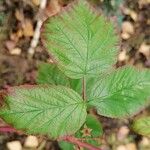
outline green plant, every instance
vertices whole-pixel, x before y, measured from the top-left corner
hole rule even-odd
[[[134,131],[142,135],[150,137],[150,116],[144,116],[146,117],[141,117],[135,120],[132,126]]]
[[[69,147],[67,149],[73,149],[73,146],[63,142],[69,142],[81,147],[93,150],[101,149],[96,147],[100,145],[99,138],[102,134],[102,128],[99,122],[92,116],[88,113],[91,108],[95,108],[98,114],[108,117],[117,118],[121,118],[130,116],[138,112],[149,104],[150,92],[150,71],[145,69],[141,71],[129,66],[128,66],[115,70],[112,66],[116,61],[118,38],[115,32],[113,24],[101,15],[99,15],[93,10],[89,6],[86,1],[80,0],[59,14],[47,20],[43,27],[42,36],[45,46],[52,56],[54,64],[45,64],[40,66],[38,81],[42,85],[38,85],[13,87],[8,89],[8,96],[6,96],[6,101],[0,111],[0,116],[8,123],[12,124],[15,128],[24,130],[30,134],[36,134],[47,135],[51,138],[56,139],[60,142],[60,147]]]

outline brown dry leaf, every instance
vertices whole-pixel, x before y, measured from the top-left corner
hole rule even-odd
[[[23,36],[23,32],[22,29],[19,29],[16,34],[18,37],[19,38],[21,38]]]
[[[49,17],[54,15],[58,13],[61,9],[61,7],[59,3],[59,0],[51,0],[49,3],[48,7],[46,11],[46,15]]]
[[[32,0],[32,3],[37,6],[41,5],[40,4],[40,0]]]
[[[10,40],[11,40],[17,43],[19,39],[17,35],[17,33],[11,33],[10,36]]]
[[[9,50],[13,49],[14,47],[15,49],[16,43],[13,41],[9,41],[11,40],[5,42],[5,47]]]
[[[23,33],[25,37],[32,37],[34,35],[34,31],[32,23],[32,21],[28,19],[25,19],[23,25]]]
[[[139,6],[143,7],[141,6],[146,5],[150,4],[150,0],[139,0],[139,2],[138,0]]]
[[[22,12],[17,9],[16,8],[15,15],[16,19],[19,21],[23,21],[24,20],[24,16]]]

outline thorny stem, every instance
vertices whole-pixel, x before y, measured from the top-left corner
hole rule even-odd
[[[83,142],[76,138],[72,136],[66,136],[61,139],[61,140],[74,144],[80,147],[85,148],[89,150],[101,150],[101,149],[87,143]]]
[[[60,141],[65,141],[76,145],[80,147],[85,148],[89,150],[101,150],[101,149],[94,146],[90,144],[86,143],[82,141],[81,140],[83,139],[79,139],[72,136],[67,136],[57,139]],[[13,132],[17,132],[15,129],[9,126],[4,126],[0,127],[0,132],[4,133],[8,132],[13,133]]]
[[[82,97],[84,101],[86,98],[86,81],[85,77],[83,77],[82,82]]]
[[[0,132],[6,133],[7,132],[11,132],[12,133],[13,132],[17,132],[15,129],[9,126],[3,126],[1,127],[0,128]]]

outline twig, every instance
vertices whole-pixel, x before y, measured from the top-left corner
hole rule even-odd
[[[39,17],[39,18],[37,22],[36,29],[35,27],[35,32],[33,38],[31,42],[30,49],[29,47],[28,52],[32,57],[35,51],[36,46],[37,47],[39,41],[40,35],[40,30],[42,26],[43,22],[43,19]],[[45,9],[46,8],[47,0],[41,0],[40,3],[40,8],[39,9],[40,11]]]
[[[81,141],[74,137],[70,136],[66,136],[62,138],[62,140],[76,145],[80,147],[87,148],[85,149],[92,150],[101,150],[101,149],[87,143]]]

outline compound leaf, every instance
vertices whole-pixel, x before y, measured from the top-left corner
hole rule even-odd
[[[133,130],[138,133],[142,135],[150,137],[150,116],[148,117],[143,117],[136,120],[135,121],[133,124]]]
[[[6,122],[11,124],[18,129],[24,129],[30,134],[43,134],[43,135],[47,134],[52,138],[56,138],[60,136],[73,134],[74,133],[82,126],[86,119],[86,105],[84,101],[82,99],[77,93],[70,89],[62,86],[44,86],[46,87],[38,86],[34,86],[30,87],[14,87],[6,99],[6,104],[0,111],[0,115]]]
[[[59,67],[68,77],[72,78],[77,79],[81,78],[85,76],[96,76],[99,74],[104,72],[112,66],[115,62],[117,51],[116,45],[118,44],[118,39],[115,33],[114,26],[111,22],[105,19],[104,17],[97,14],[90,8],[86,1],[80,0],[78,2],[57,16],[49,18],[44,26],[44,29],[42,33],[44,43],[46,47],[53,56]]]
[[[117,70],[103,78],[94,86],[91,92],[89,100],[89,104],[96,107],[98,111],[99,114],[109,117],[114,117],[119,118],[128,116],[132,115],[136,113],[146,106],[150,101],[150,71],[148,70],[140,71],[135,69],[131,67],[124,67],[122,68]]]

